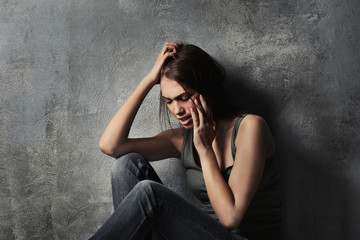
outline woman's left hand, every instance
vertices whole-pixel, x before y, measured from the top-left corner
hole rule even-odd
[[[205,100],[201,94],[199,98],[194,100],[195,108],[191,108],[191,114],[193,122],[194,138],[193,140],[195,148],[199,151],[208,149],[212,147],[212,143],[216,135],[216,131],[215,122],[213,119],[213,115],[212,110]]]

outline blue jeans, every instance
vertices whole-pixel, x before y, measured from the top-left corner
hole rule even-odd
[[[211,217],[171,190],[163,186],[160,179],[147,160],[139,154],[135,153],[131,153],[123,156],[116,160],[112,169],[112,186],[114,207],[115,211],[91,239],[122,239],[131,240],[140,239],[151,239],[151,236],[155,236],[159,239],[179,240],[188,239],[208,240],[213,239],[230,239],[245,240],[245,239],[229,231]]]

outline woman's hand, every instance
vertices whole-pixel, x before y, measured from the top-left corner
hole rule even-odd
[[[160,75],[161,69],[165,61],[168,57],[174,57],[174,56],[176,53],[176,49],[178,45],[177,43],[171,42],[166,42],[152,69],[151,70],[146,77],[146,79],[152,83],[153,85],[158,84],[159,84],[160,80]]]
[[[211,148],[212,148],[212,143],[216,135],[216,128],[211,108],[206,102],[203,96],[201,94],[198,99],[194,99],[195,108],[191,108],[191,112],[193,123],[194,137],[193,138],[194,145],[198,152]]]

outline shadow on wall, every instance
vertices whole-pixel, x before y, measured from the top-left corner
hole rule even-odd
[[[256,114],[262,116],[267,122],[273,134],[277,147],[276,155],[279,160],[280,186],[283,203],[283,239],[308,239],[309,235],[313,239],[322,239],[326,238],[339,239],[352,239],[351,223],[347,220],[351,217],[351,197],[353,193],[344,175],[345,167],[337,166],[330,151],[326,151],[329,147],[323,146],[317,149],[305,145],[300,136],[296,134],[291,125],[281,118],[281,112],[286,102],[281,102],[282,96],[276,96],[276,99],[263,89],[255,89],[247,84],[253,80],[246,73],[252,69],[240,69],[240,71],[228,73],[225,89],[233,108],[238,111]],[[317,138],[324,139],[330,134],[319,130]]]
[[[276,115],[276,111],[281,110],[281,107],[277,106],[271,96],[264,91],[255,89],[246,84],[250,82],[251,77],[247,73],[251,73],[251,69],[249,69],[242,67],[239,71],[235,72],[228,71],[227,79],[225,85],[225,92],[230,94],[225,97],[229,98],[227,102],[228,102],[232,105],[231,108],[238,112],[243,112],[260,115],[271,125],[271,122]]]

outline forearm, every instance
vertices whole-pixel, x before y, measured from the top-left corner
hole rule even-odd
[[[206,187],[209,198],[213,208],[221,224],[228,228],[234,228],[241,220],[246,209],[245,204],[241,205],[235,201],[235,198],[231,189],[227,183],[224,178],[217,162],[215,154],[212,148],[201,151],[199,151],[199,155]]]
[[[139,108],[148,93],[154,85],[147,77],[143,79],[135,90],[118,111],[107,126],[100,140],[99,144],[99,148],[105,153],[112,156],[116,156],[121,155],[121,145],[125,144],[129,134],[131,126],[133,122]]]

